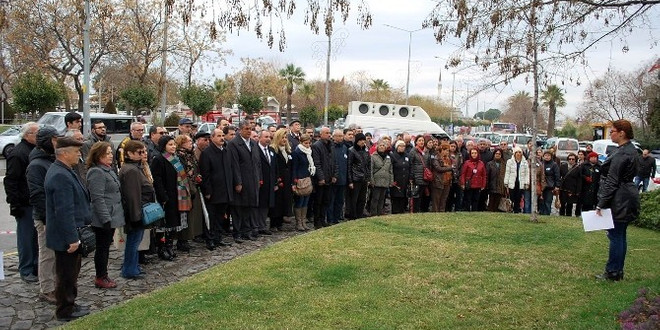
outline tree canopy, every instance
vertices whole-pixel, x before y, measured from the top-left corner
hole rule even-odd
[[[57,105],[64,99],[64,90],[60,84],[38,72],[28,72],[20,77],[16,83],[12,87],[12,92],[14,95],[14,101],[13,105],[20,111],[24,113],[31,113],[35,111],[42,114],[49,110],[54,110]]]

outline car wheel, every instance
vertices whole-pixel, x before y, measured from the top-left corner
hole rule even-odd
[[[3,149],[2,154],[5,159],[6,159],[10,153],[11,153],[15,146],[13,145],[15,144],[9,144]]]

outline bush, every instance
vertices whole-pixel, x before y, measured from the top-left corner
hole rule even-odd
[[[651,229],[656,231],[660,231],[660,189],[656,189],[656,190],[643,193],[640,195],[641,203],[641,209],[639,218],[633,224],[639,227]]]
[[[660,329],[660,295],[655,295],[648,288],[643,288],[638,291],[638,296],[629,309],[620,313],[619,317],[619,321],[622,326],[622,329],[628,330],[637,329]]]
[[[166,127],[174,127],[178,126],[181,117],[176,114],[177,113],[172,112],[170,115],[165,118],[164,125]]]

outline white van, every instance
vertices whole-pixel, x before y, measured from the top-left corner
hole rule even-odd
[[[601,162],[605,161],[607,157],[610,153],[618,148],[618,144],[613,142],[611,139],[600,139],[602,140],[597,140],[592,143],[593,149],[594,152],[598,153],[598,160]],[[631,141],[639,153],[641,154],[642,150],[640,144],[635,141]]]
[[[135,121],[133,116],[102,113],[90,113],[91,124],[92,123],[98,120],[103,121],[106,127],[106,134],[111,137],[112,141],[115,142],[122,139],[130,133],[130,124]],[[66,126],[64,119],[65,115],[69,112],[47,112],[36,122],[39,124],[52,126],[57,130],[59,134],[65,134]],[[82,116],[84,114],[78,113]]]
[[[364,132],[371,132],[375,138],[382,135],[394,136],[398,133],[407,132],[412,135],[427,134],[427,133],[437,137],[448,137],[447,133],[437,124],[432,121],[427,113],[420,106],[389,104],[378,103],[359,101],[351,101],[348,106],[348,114],[344,123],[345,127],[356,125],[362,128]]]
[[[579,144],[577,139],[569,138],[557,137],[553,137],[546,140],[544,148],[546,150],[550,149],[551,147],[555,147],[556,152],[556,156],[562,161],[566,161],[569,154],[572,153],[577,154],[579,150]]]

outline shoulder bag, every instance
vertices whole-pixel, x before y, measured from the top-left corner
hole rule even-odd
[[[422,157],[418,153],[418,156],[422,164],[423,168],[423,180],[427,182],[433,182],[434,178],[433,172],[431,171],[429,167],[426,166]]]
[[[165,218],[165,213],[161,205],[160,205],[155,198],[155,202],[151,202],[146,204],[142,206],[142,222],[144,226],[148,226],[155,222]],[[155,193],[154,191],[154,199],[155,197]]]
[[[88,225],[81,227],[77,228],[79,238],[80,242],[78,249],[83,257],[87,257],[90,253],[94,251],[96,247],[96,236],[90,225]]]
[[[312,177],[304,177],[306,178],[301,178],[297,180],[296,184],[296,188],[294,192],[297,196],[307,196],[311,194],[313,189],[311,178]]]
[[[513,210],[513,205],[512,200],[505,196],[503,196],[500,200],[498,208],[501,212],[511,213]]]

